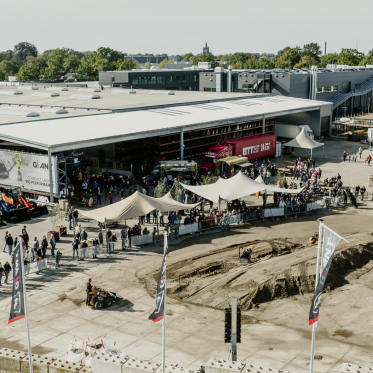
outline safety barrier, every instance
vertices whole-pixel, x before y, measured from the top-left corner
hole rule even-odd
[[[278,217],[285,216],[285,209],[281,207],[282,208],[272,208],[264,209],[263,212],[263,219],[268,218],[272,218],[273,221],[275,217]]]
[[[196,224],[192,224],[181,226],[180,225],[179,231],[179,235],[193,234],[194,233],[199,232],[199,227],[198,223],[194,223]]]
[[[241,222],[241,214],[236,214],[238,215],[233,215],[225,217],[222,218],[222,225],[224,226],[228,226],[233,224],[237,224]]]
[[[138,235],[132,236],[131,240],[133,246],[138,246],[150,243],[154,242],[153,241],[153,234],[149,233],[151,234],[142,235]]]
[[[78,250],[78,258],[80,259],[91,258],[95,256],[99,255],[103,253],[103,249],[101,243],[100,245],[96,245],[88,247],[80,248]]]
[[[43,259],[39,261],[32,262],[24,266],[26,276],[27,275],[32,273],[36,273],[41,271],[47,269],[47,259]]]

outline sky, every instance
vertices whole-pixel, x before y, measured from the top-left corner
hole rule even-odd
[[[96,50],[100,47],[108,47],[130,54],[139,53],[196,54],[201,53],[206,40],[213,55],[240,52],[263,53],[274,53],[287,46],[296,47],[315,41],[324,49],[324,42],[327,41],[327,53],[340,52],[341,48],[357,48],[366,53],[373,48],[373,41],[371,35],[371,16],[373,8],[373,2],[357,0],[314,0],[310,2],[295,0],[248,0],[222,1],[190,0],[186,1],[154,0],[131,1],[127,0],[64,0],[62,3],[48,0],[19,0],[15,3],[10,1],[3,1],[1,8],[0,37],[0,51],[14,48],[15,44],[25,41],[36,45],[39,51],[64,47],[81,51]]]

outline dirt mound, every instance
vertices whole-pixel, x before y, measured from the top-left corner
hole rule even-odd
[[[262,303],[291,296],[313,293],[315,284],[315,273],[309,273],[309,263],[313,263],[312,272],[314,272],[314,247],[307,251],[302,243],[285,239],[268,240],[246,242],[242,247],[254,245],[252,264],[243,265],[238,263],[238,246],[232,246],[203,254],[171,264],[167,269],[168,286],[167,292],[170,296],[182,301],[222,309],[226,307],[232,294],[237,295],[243,311],[248,310]],[[373,269],[373,243],[348,248],[335,254],[325,287],[325,291],[330,291],[360,277],[364,274]],[[148,291],[152,294],[155,290],[159,272],[157,271],[146,279]],[[247,320],[247,323],[255,323],[255,320]],[[307,256],[304,251],[312,253]]]

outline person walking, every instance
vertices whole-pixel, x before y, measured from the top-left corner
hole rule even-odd
[[[127,231],[125,227],[123,227],[121,233],[122,246],[122,250],[125,250],[126,246],[125,245],[127,237]]]
[[[109,203],[112,204],[113,202],[113,195],[112,191],[110,191],[109,196]]]
[[[120,190],[120,200],[123,200],[124,196],[124,192],[122,187]]]
[[[8,247],[8,251],[10,256],[11,256],[13,247],[13,243],[14,243],[13,239],[10,233],[9,233],[7,238],[6,243]]]
[[[360,160],[362,155],[363,150],[362,147],[359,147],[358,154],[359,152]]]
[[[49,240],[49,242],[51,246],[51,256],[54,256],[55,254],[55,249],[56,243],[53,232]]]
[[[22,232],[23,243],[24,241],[25,243],[26,249],[28,249],[29,236],[28,235],[26,228],[26,226],[24,226]]]
[[[369,154],[367,158],[368,166],[370,166],[370,163],[372,159],[371,155]]]
[[[4,237],[4,244],[3,251],[4,253],[7,245],[8,231],[6,231]]]
[[[99,186],[97,189],[97,205],[99,202],[101,206],[101,190]]]
[[[60,250],[57,250],[56,254],[55,255],[55,268],[58,268],[59,267],[59,263],[62,256],[62,252],[61,254]]]
[[[4,272],[5,278],[4,283],[7,284],[8,277],[11,270],[12,269],[8,261],[7,260],[4,266]]]
[[[343,153],[343,160],[345,163],[347,156],[347,154],[345,150]]]

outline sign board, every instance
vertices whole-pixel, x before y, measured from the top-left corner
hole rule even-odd
[[[16,151],[0,150],[0,184],[12,187],[19,187],[22,189],[31,190],[49,193],[50,192],[49,169],[48,155],[43,155],[27,153]],[[53,188],[54,194],[58,194],[58,177],[57,158],[52,156],[52,166]]]

